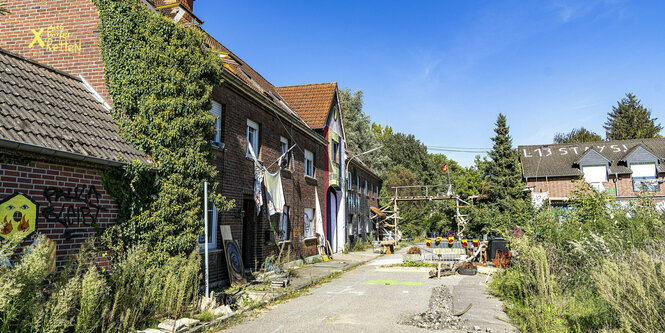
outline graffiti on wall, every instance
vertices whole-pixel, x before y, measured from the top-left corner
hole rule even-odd
[[[37,222],[38,204],[32,200],[29,196],[20,193],[16,193],[0,201],[0,237],[7,238],[17,233],[23,233],[22,239],[26,237],[35,231]]]
[[[79,53],[81,50],[81,40],[73,40],[70,33],[65,29],[63,24],[59,24],[57,25],[49,25],[48,28],[32,29],[31,30],[33,34],[33,38],[31,42],[28,46],[28,48],[32,48],[36,45],[43,48],[48,52],[60,52]]]
[[[77,185],[76,187],[65,189],[57,187],[50,187],[45,189],[43,194],[49,205],[43,208],[42,212],[47,222],[59,223],[65,227],[64,235],[66,239],[71,239],[77,233],[86,231],[85,228],[96,226],[100,212],[106,211],[106,208],[102,207],[100,203],[101,195],[94,185]]]
[[[570,154],[576,155],[585,153],[588,150],[592,148],[601,153],[606,150],[611,151],[616,153],[621,152],[627,152],[628,148],[625,144],[618,145],[617,143],[612,145],[605,145],[587,146],[583,148],[575,146],[569,147],[563,147],[555,149],[547,147],[542,147],[534,149],[527,149],[523,148],[522,151],[523,156],[527,158],[536,156],[537,157],[548,157],[557,154],[562,156]]]

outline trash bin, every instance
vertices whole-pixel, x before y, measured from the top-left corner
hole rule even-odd
[[[488,252],[489,260],[491,260],[495,259],[496,254],[497,250],[508,251],[508,242],[503,238],[494,238],[489,241],[488,248],[489,254]]]

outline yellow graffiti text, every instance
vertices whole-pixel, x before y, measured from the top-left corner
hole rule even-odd
[[[36,42],[48,52],[62,52],[77,53],[81,51],[81,40],[71,40],[71,34],[65,28],[63,24],[59,24],[55,25],[49,25],[48,28],[42,28],[38,31],[32,28],[32,31],[35,36],[33,40],[28,47],[32,48]],[[42,40],[42,33],[45,32],[45,36]]]
[[[31,30],[34,35],[34,37],[32,41],[29,45],[29,46],[27,47],[32,48],[35,43],[39,43],[37,44],[41,47],[44,47],[44,43],[41,37],[42,32],[43,34],[44,28],[42,28],[38,31],[34,30],[36,29],[31,29]]]

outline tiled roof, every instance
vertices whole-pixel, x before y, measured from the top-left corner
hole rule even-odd
[[[0,140],[10,141],[85,156],[118,162],[123,158],[127,161],[138,160],[149,162],[147,156],[119,137],[116,123],[110,114],[85,86],[80,79],[0,49]]]
[[[586,154],[588,150],[593,149],[609,161],[609,173],[627,174],[632,173],[626,162],[626,158],[640,145],[658,158],[658,172],[665,172],[665,138],[650,138],[647,139],[620,140],[565,144],[527,145],[517,147],[524,177],[581,176],[582,172],[577,162]]]
[[[207,34],[207,43],[215,52],[219,53],[223,60],[225,69],[232,73],[249,87],[260,94],[265,98],[294,117],[299,122],[306,125],[307,123],[293,110],[285,99],[281,97],[277,89],[267,80],[241,59],[213,37]]]
[[[277,90],[293,109],[296,110],[309,126],[315,129],[324,127],[332,104],[337,87],[337,83],[320,83],[318,84],[312,84],[292,86],[277,87]]]

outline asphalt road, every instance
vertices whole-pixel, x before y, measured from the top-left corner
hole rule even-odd
[[[475,303],[471,310],[463,316],[468,316],[470,328],[479,325],[484,333],[487,327],[493,332],[504,332],[513,331],[512,326],[496,318],[508,319],[501,310],[501,303],[484,293],[484,284],[485,276],[466,277],[460,275],[438,279],[429,279],[426,269],[401,268],[381,268],[387,264],[401,262],[401,254],[383,256],[344,274],[340,277],[313,290],[308,294],[263,310],[254,318],[245,319],[242,323],[229,329],[230,332],[417,332],[432,332],[411,326],[397,324],[401,316],[426,311],[433,288],[443,284],[449,286],[455,296],[454,307],[456,311],[464,309],[471,301]]]

